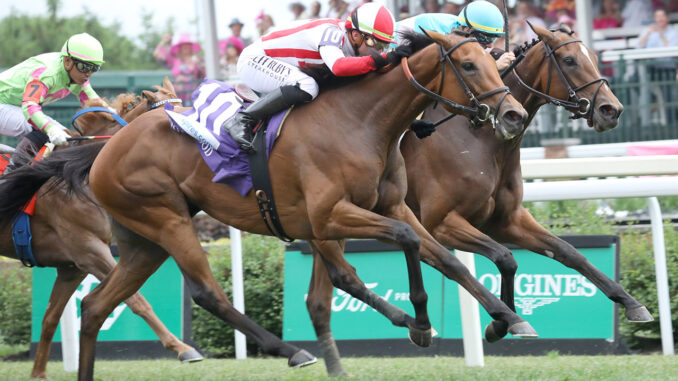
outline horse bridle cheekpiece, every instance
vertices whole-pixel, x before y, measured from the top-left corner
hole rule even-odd
[[[595,104],[596,99],[602,85],[608,83],[607,79],[600,77],[590,81],[580,86],[573,88],[558,63],[554,53],[558,49],[568,44],[575,43],[582,43],[581,39],[573,39],[559,43],[555,47],[551,48],[546,42],[540,39],[545,49],[549,65],[547,83],[545,92],[541,92],[527,85],[518,74],[514,66],[512,70],[520,85],[535,95],[556,106],[562,106],[571,111],[573,115],[569,119],[587,118],[585,119],[592,124],[593,110],[591,106]],[[568,98],[564,100],[549,95],[552,75],[552,67],[555,67],[558,74],[568,90]],[[575,93],[595,83],[600,82],[597,87],[591,100],[580,97]]]
[[[438,93],[435,93],[417,82],[409,69],[407,62],[407,58],[403,57],[401,62],[406,76],[413,86],[426,95],[435,100],[458,110],[462,114],[466,115],[471,120],[474,127],[478,128],[485,122],[491,119],[493,127],[496,125],[496,115],[506,97],[510,92],[508,86],[503,86],[476,96],[472,92],[455,66],[451,59],[453,52],[465,43],[474,42],[478,41],[474,38],[466,38],[449,49],[445,51],[440,43],[436,41],[439,49],[441,66],[441,80]],[[468,97],[472,106],[465,106],[441,96],[444,84],[446,62],[448,63],[467,97]],[[501,92],[503,93],[494,113],[487,104],[480,101]],[[436,126],[458,114],[454,113],[435,124]]]

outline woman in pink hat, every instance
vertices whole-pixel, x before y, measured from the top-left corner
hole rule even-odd
[[[237,75],[237,61],[244,47],[242,40],[234,36],[228,38],[219,42],[220,59],[219,62],[222,72],[222,78],[230,78]]]
[[[205,72],[202,58],[198,54],[201,50],[200,44],[192,40],[188,34],[178,34],[171,45],[171,35],[166,34],[161,42],[156,48],[154,54],[156,61],[170,69],[174,79],[174,85],[178,95],[183,101],[190,101],[192,92],[205,76]]]

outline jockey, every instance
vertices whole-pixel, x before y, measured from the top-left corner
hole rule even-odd
[[[77,96],[83,105],[89,99],[100,99],[89,82],[89,77],[100,68],[103,61],[103,50],[99,41],[87,33],[72,35],[64,44],[60,52],[46,53],[32,57],[0,73],[0,135],[16,137],[25,137],[16,149],[33,154],[48,140],[55,145],[65,145],[69,136],[65,131],[65,127],[55,120],[44,114],[41,106],[61,99],[72,93]]]
[[[252,151],[252,129],[258,121],[295,104],[312,101],[318,94],[319,87],[316,81],[299,68],[311,65],[326,65],[335,76],[352,76],[364,74],[378,69],[386,64],[385,59],[379,54],[394,42],[394,19],[388,8],[374,3],[365,3],[356,8],[346,21],[335,19],[320,19],[296,21],[284,27],[275,29],[263,36],[243,50],[237,62],[237,71],[242,81],[257,92],[268,93],[224,123],[223,127],[245,151]]]
[[[422,33],[421,28],[449,35],[453,30],[459,30],[470,33],[485,48],[489,49],[491,44],[499,37],[504,35],[504,18],[500,10],[493,4],[484,0],[478,0],[470,3],[457,16],[449,14],[435,13],[427,13],[408,18],[396,23],[396,41],[398,35],[406,31],[413,31]],[[511,52],[505,52],[496,59],[497,68],[501,71],[508,67],[515,59],[515,55]]]

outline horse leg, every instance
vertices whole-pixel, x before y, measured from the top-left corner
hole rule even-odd
[[[453,210],[444,219],[441,223],[432,230],[432,234],[437,241],[448,247],[482,255],[491,260],[497,267],[501,275],[501,300],[515,313],[514,285],[517,263],[511,251],[474,227],[464,218]],[[486,331],[490,333],[488,341],[492,342],[503,338],[508,332],[508,325],[500,319],[492,322]]]
[[[319,241],[311,246],[313,253],[313,270],[308,295],[306,301],[307,308],[319,342],[327,371],[330,376],[348,376],[342,365],[338,349],[330,328],[331,304],[333,289],[332,283],[327,269],[318,251],[317,247],[322,245],[322,251],[327,252],[334,250],[343,255],[345,239],[340,241]]]
[[[81,305],[81,327],[80,346],[79,369],[78,380],[93,380],[95,353],[95,346],[98,333],[104,322],[116,306],[135,293],[167,258],[167,253],[161,248],[140,237],[136,241],[131,234],[118,233],[116,236],[120,250],[120,259],[118,263],[104,279],[102,283],[83,299]],[[113,226],[117,226],[114,221]]]
[[[423,261],[439,270],[448,278],[458,283],[474,296],[494,320],[486,327],[485,332],[486,339],[490,342],[497,341],[508,332],[517,337],[537,337],[537,333],[530,324],[520,317],[505,304],[497,298],[473,276],[463,264],[452,254],[432,237],[418,221],[409,208],[400,208],[403,214],[402,218],[411,224],[415,231],[422,238],[421,255]]]
[[[57,267],[57,277],[54,284],[46,311],[43,319],[40,337],[31,374],[31,378],[47,378],[46,371],[46,365],[49,358],[53,337],[66,304],[81,282],[87,274],[75,267]]]
[[[583,275],[600,289],[609,299],[624,306],[626,310],[625,314],[628,320],[634,322],[646,322],[654,320],[647,308],[626,292],[622,286],[611,279],[589,262],[583,254],[576,250],[573,246],[554,235],[540,225],[525,208],[520,208],[510,219],[510,221],[501,232],[501,238],[534,252],[554,259],[571,268]]]
[[[423,286],[423,281],[419,259],[419,247],[420,241],[410,225],[406,223],[392,219],[361,208],[350,202],[341,200],[332,208],[329,218],[314,218],[313,229],[316,237],[327,237],[331,239],[342,237],[365,238],[375,238],[398,245],[403,249],[407,263],[410,292],[410,298],[415,310],[414,320],[401,309],[392,305],[384,300],[374,292],[366,288],[362,281],[358,278],[354,268],[345,260],[342,253],[325,253],[319,249],[328,271],[333,284],[386,316],[394,325],[402,327],[408,326],[411,341],[417,345],[424,347],[430,346],[432,337],[432,331],[426,308],[427,296]]]
[[[159,243],[157,244],[123,227],[117,223],[113,223],[117,230],[122,230],[129,236],[134,236],[136,241],[143,241],[149,245],[172,255],[182,273],[193,298],[197,304],[243,333],[258,344],[265,353],[288,358],[288,366],[293,367],[298,367],[314,364],[318,360],[306,351],[283,341],[254,322],[234,308],[211,272],[206,256],[195,233],[190,217],[173,213],[155,214],[156,209],[151,208],[143,214],[136,217],[145,221],[129,220],[130,223],[150,230],[150,235],[159,234]]]
[[[140,293],[138,291],[124,301],[134,313],[144,319],[158,337],[164,348],[171,350],[177,353],[179,360],[183,362],[193,362],[202,360],[203,358],[197,350],[181,341],[173,334],[166,327],[153,311],[152,307]],[[99,279],[104,279],[111,271],[116,264],[111,254],[108,246],[100,240],[92,239],[94,240],[84,240],[86,246],[81,251],[84,255],[80,255],[75,258],[76,265],[81,269],[93,275]]]

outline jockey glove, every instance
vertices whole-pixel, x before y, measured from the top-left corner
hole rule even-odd
[[[419,139],[423,139],[429,136],[434,132],[435,132],[436,128],[433,123],[428,121],[422,120],[416,120],[411,124],[410,128],[415,134]]]

